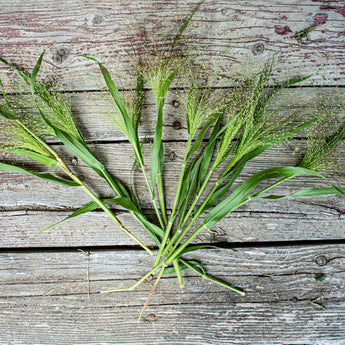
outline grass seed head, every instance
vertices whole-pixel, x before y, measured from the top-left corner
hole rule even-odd
[[[328,116],[314,126],[309,132],[306,152],[302,160],[299,164],[299,166],[317,171],[328,172],[334,172],[341,171],[344,167],[344,157],[340,152],[342,147],[344,147],[345,131],[345,122],[341,126],[337,126],[337,119],[333,116]]]

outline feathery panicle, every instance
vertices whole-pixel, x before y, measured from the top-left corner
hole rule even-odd
[[[185,102],[187,126],[188,131],[189,135],[193,138],[198,129],[202,127],[208,120],[215,116],[221,116],[224,110],[224,105],[223,100],[219,99],[213,92],[212,94],[210,89],[206,89],[200,88],[193,83],[189,90],[188,96]]]
[[[31,96],[29,101],[16,96],[10,101],[5,91],[3,84],[0,79],[2,91],[6,105],[1,105],[0,122],[0,151],[16,153],[16,150],[27,150],[41,154],[45,156],[51,157],[51,153],[38,141],[44,139],[45,137],[53,135],[53,132],[38,113],[34,113],[30,110],[25,110],[24,104],[28,109],[28,104],[32,101]],[[11,117],[6,117],[4,113],[11,114]],[[33,137],[36,136],[39,140]]]
[[[344,145],[345,133],[345,122],[340,127],[335,129],[335,123],[337,123],[336,119],[332,116],[330,116],[319,123],[315,125],[309,136],[307,146],[307,150],[302,160],[298,165],[298,166],[318,171],[324,171],[322,172],[330,171],[335,172],[344,166],[344,157],[337,152],[339,152],[338,148]]]
[[[244,105],[240,115],[241,120],[243,124],[242,131],[238,144],[236,155],[240,158],[249,152],[259,147],[268,145],[271,146],[281,142],[283,137],[288,138],[290,132],[297,128],[296,121],[301,120],[295,112],[291,112],[286,115],[283,115],[280,108],[270,112],[266,111],[267,105],[270,100],[276,93],[278,89],[264,90],[267,88],[270,71],[264,70],[256,83],[251,82],[249,86],[251,90],[243,103]]]
[[[142,95],[136,97],[132,94],[127,97],[122,97],[124,102],[127,113],[136,131],[140,120],[141,113],[141,109]],[[118,107],[113,98],[111,98],[113,108],[113,112],[108,112],[107,115],[109,121],[123,133],[128,137],[127,129],[126,128],[122,114]]]
[[[83,140],[82,136],[80,132],[74,122],[72,115],[70,99],[66,95],[57,92],[53,92],[49,90],[41,83],[36,81],[34,86],[35,92],[38,96],[37,101],[39,107],[44,114],[51,123],[58,128],[68,133],[77,139],[82,142]]]
[[[16,150],[27,150],[41,154],[48,157],[52,157],[50,152],[40,143],[27,131],[16,122],[0,118],[0,151],[14,153],[16,153]]]
[[[160,58],[156,58],[143,68],[142,72],[145,79],[149,84],[155,97],[157,103],[163,98],[165,98],[167,89],[165,86],[166,83],[169,83],[169,77],[177,68],[171,60],[165,58],[161,59]]]

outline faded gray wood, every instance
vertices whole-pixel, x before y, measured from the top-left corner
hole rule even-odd
[[[83,215],[36,237],[35,232],[65,216],[89,200],[78,190],[51,185],[29,176],[0,172],[0,343],[13,345],[128,344],[292,344],[341,345],[345,343],[344,323],[345,253],[343,244],[284,246],[282,242],[344,240],[344,196],[335,196],[249,203],[232,213],[210,231],[201,232],[194,243],[219,243],[230,248],[236,242],[243,243],[244,248],[200,251],[187,256],[204,262],[208,273],[246,290],[246,297],[239,296],[188,271],[183,271],[186,293],[181,295],[175,277],[163,277],[145,313],[143,323],[135,321],[153,283],[145,282],[134,291],[111,294],[98,294],[101,289],[129,286],[152,267],[153,259],[141,250],[136,250],[128,237],[117,229],[101,211]],[[106,64],[120,89],[131,90],[134,86],[136,60],[132,46],[141,58],[167,48],[177,29],[198,1],[120,0],[115,2],[58,0],[53,2],[39,0],[13,1],[0,0],[0,56],[30,71],[42,50],[47,49],[39,78],[50,83],[54,89],[71,91],[72,110],[76,120],[97,155],[115,175],[128,182],[133,156],[123,135],[103,120],[111,109],[97,64],[80,57],[85,54],[96,57]],[[292,76],[313,74],[304,84],[314,86],[285,90],[269,105],[269,111],[282,108],[282,114],[292,111],[316,116],[329,108],[340,122],[344,117],[344,89],[334,87],[344,85],[345,8],[342,2],[308,0],[304,2],[274,0],[263,2],[208,0],[202,6],[185,32],[181,44],[192,54],[205,53],[197,59],[209,72],[208,85],[229,92],[238,79],[243,80],[255,74],[275,55],[272,83],[278,83]],[[182,103],[179,99],[189,82],[183,75],[173,85],[179,91],[169,93],[165,110],[163,137],[165,144],[167,204],[171,206],[187,135]],[[291,142],[272,149],[249,164],[240,180],[265,167],[295,164],[301,159],[305,144],[303,131]],[[101,196],[112,195],[100,180],[61,146],[55,146],[76,172],[83,176],[92,189]],[[155,104],[148,90],[139,136],[152,138],[155,118]],[[298,178],[276,188],[275,193],[287,193],[302,188],[321,186],[317,179]],[[1,64],[0,74],[8,92],[23,92],[14,73]],[[126,212],[114,209],[120,219],[147,244],[152,245],[152,241]],[[142,175],[135,171],[135,187],[148,215],[153,214]],[[294,34],[314,24],[309,41],[298,42]],[[248,247],[249,242],[262,242],[258,248]],[[149,145],[145,145],[146,163],[149,156]],[[339,176],[333,176],[332,181],[343,183]],[[31,111],[33,104],[23,103]],[[320,297],[316,305],[310,302]],[[265,242],[277,243],[270,247]],[[316,280],[324,275],[325,281]]]
[[[263,204],[259,203],[242,208],[230,214],[209,231],[205,230],[198,235],[193,243],[244,242],[296,241],[309,240],[334,240],[344,238],[345,217],[344,212],[344,202],[339,198],[325,198],[314,204],[306,198],[295,202],[289,201],[272,202]],[[104,212],[92,212],[67,221],[55,227],[35,236],[38,231],[53,223],[60,221],[72,212],[60,211],[41,211],[20,210],[16,211],[0,211],[0,247],[7,248],[52,247],[114,246],[135,245],[133,241],[113,223]],[[128,213],[117,211],[116,214],[123,223],[144,242],[150,245],[154,245],[149,235]]]
[[[65,209],[71,207],[80,207],[90,199],[78,188],[65,187],[42,181],[36,177],[29,175],[8,173],[0,171],[0,182],[1,204],[5,209],[44,208]],[[269,149],[254,160],[248,163],[237,182],[241,182],[254,173],[265,168],[280,166],[296,165],[303,158],[304,143],[299,141],[292,141]],[[96,155],[109,169],[112,173],[122,181],[129,183],[134,156],[130,144],[125,143],[109,144],[99,144],[89,146]],[[166,189],[166,197],[168,208],[172,205],[173,200],[186,144],[182,142],[168,142],[165,146],[165,161],[164,182]],[[76,163],[75,157],[62,146],[53,146],[61,155],[76,173],[80,175],[84,181],[102,197],[108,197],[113,194],[104,184],[103,180],[80,161]],[[311,177],[297,177],[282,185],[277,186],[274,190],[274,194],[287,194],[302,188],[309,188],[321,186],[328,186],[328,183],[319,178]],[[152,206],[143,175],[137,169],[134,174],[134,188],[144,208],[151,208]],[[146,162],[149,162],[150,144],[145,144],[143,149]],[[46,167],[40,167],[39,171],[45,171]],[[23,160],[23,164],[28,164],[28,160]],[[335,197],[340,203],[342,198]],[[321,198],[309,198],[314,201]],[[215,183],[216,175],[211,180]],[[278,202],[267,201],[270,204]],[[261,205],[267,202],[260,201]],[[335,182],[338,177],[334,176]]]
[[[64,223],[38,236],[33,236],[36,232],[70,214],[71,210],[81,206],[90,200],[80,189],[63,187],[43,182],[36,178],[27,175],[0,173],[1,205],[4,211],[0,213],[0,245],[7,248],[20,247],[98,246],[109,245],[130,245],[134,243],[111,222],[106,215],[100,212],[85,215]],[[226,242],[316,240],[344,238],[344,216],[345,202],[343,196],[318,197],[280,200],[254,201],[242,207],[236,212],[231,214],[209,232],[202,232],[196,240],[198,242]],[[112,171],[124,181],[128,181],[131,167],[131,149],[128,143],[96,145],[94,151],[101,154],[102,161],[108,162],[111,167],[116,166]],[[297,164],[300,150],[291,153],[291,148],[283,145],[272,150],[248,164],[241,181],[263,167]],[[172,204],[185,143],[176,143],[166,143],[167,161],[165,180],[167,191],[167,206]],[[301,188],[316,187],[327,184],[317,178],[302,177],[275,188],[274,194],[285,194]],[[84,180],[103,197],[110,197],[112,193],[104,188],[103,182],[80,163],[75,167],[81,176],[92,176]],[[143,240],[152,245],[151,239],[131,216],[120,211],[120,219]],[[145,207],[152,208],[142,175],[136,171],[135,178],[135,189]],[[176,159],[168,161],[172,151]],[[294,144],[299,148],[301,143],[297,140]],[[68,162],[72,161],[73,156],[69,156]]]
[[[173,277],[163,277],[144,315],[144,321],[138,324],[136,320],[139,312],[153,283],[145,282],[134,291],[109,294],[98,294],[99,289],[129,286],[149,269],[153,261],[142,251],[92,251],[88,253],[75,251],[56,252],[4,253],[0,254],[1,272],[1,297],[0,338],[3,343],[20,343],[25,340],[25,344],[46,344],[50,341],[57,344],[97,344],[101,338],[103,344],[161,344],[165,343],[184,344],[246,344],[280,344],[285,343],[340,344],[345,340],[343,294],[345,283],[344,259],[345,253],[343,245],[269,248],[238,248],[236,252],[227,250],[205,250],[190,256],[203,261],[209,273],[246,290],[248,296],[240,297],[224,288],[186,271],[184,275],[186,291],[183,295],[178,292],[178,285]],[[320,296],[320,306],[310,304]],[[315,278],[321,275],[325,276],[323,283]],[[149,334],[148,339],[142,334]]]
[[[316,88],[312,87],[282,89],[267,105],[267,114],[274,114],[274,116],[285,116],[289,114],[295,114],[297,123],[303,118],[307,119],[327,113],[332,113],[335,119],[340,123],[345,119],[344,108],[345,90],[341,88],[325,87]],[[74,119],[87,140],[95,142],[123,141],[128,139],[117,127],[112,124],[111,119],[114,109],[113,102],[107,92],[84,92],[67,94],[70,98]],[[173,90],[168,93],[164,111],[162,140],[169,141],[187,140],[188,136],[185,115],[185,107],[183,102],[186,94],[180,90]],[[146,90],[143,112],[139,126],[139,138],[152,138],[154,134],[156,118],[156,107],[154,98],[151,91]],[[17,104],[20,111],[31,114],[38,114],[36,106],[30,96],[24,96],[10,95],[9,98],[14,97],[13,104]],[[134,96],[132,92],[125,91],[121,93],[125,99]],[[227,88],[221,91],[225,95],[231,95],[233,88]],[[306,130],[296,134],[295,137],[300,138],[306,135]]]
[[[199,1],[126,1],[116,1],[110,7],[107,1],[88,2],[78,1],[61,1],[48,2],[31,0],[23,2],[19,0],[9,2],[4,0],[1,3],[0,29],[2,34],[1,55],[5,58],[27,68],[34,65],[36,60],[43,49],[47,50],[45,60],[49,71],[44,75],[54,74],[62,87],[73,90],[95,90],[103,86],[97,66],[80,55],[90,55],[101,59],[109,68],[115,79],[124,87],[132,87],[135,79],[129,70],[137,63],[133,53],[132,44],[140,56],[167,47],[183,20]],[[191,25],[185,33],[185,45],[195,54],[201,52],[205,54],[201,61],[217,72],[220,78],[212,78],[212,85],[230,86],[232,74],[245,75],[249,65],[252,72],[261,68],[264,61],[270,60],[273,55],[277,55],[274,76],[275,81],[285,79],[287,75],[304,74],[306,70],[313,75],[307,84],[343,85],[344,61],[344,28],[345,18],[342,4],[337,1],[325,4],[321,1],[307,1],[302,4],[297,0],[288,2],[276,0],[267,3],[240,1],[233,3],[217,0],[209,0],[200,8]],[[309,33],[310,41],[299,42],[294,35],[298,32],[305,29],[316,23],[316,28]],[[321,74],[316,72],[323,66]],[[1,66],[1,71],[9,70]],[[9,78],[3,78],[7,84]],[[184,81],[180,80],[179,84],[183,85]]]

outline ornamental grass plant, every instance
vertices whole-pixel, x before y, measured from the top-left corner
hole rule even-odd
[[[175,273],[183,293],[184,289],[182,271],[189,269],[204,278],[245,296],[245,287],[237,287],[209,275],[200,261],[185,258],[185,254],[213,246],[207,245],[195,245],[194,239],[202,231],[210,229],[231,212],[253,200],[340,194],[344,194],[345,188],[329,183],[328,187],[302,189],[288,195],[278,195],[266,193],[278,185],[299,176],[319,178],[321,182],[326,180],[325,170],[327,157],[336,157],[335,153],[345,136],[345,124],[341,125],[329,134],[324,130],[312,132],[304,158],[295,166],[273,166],[256,172],[240,183],[241,174],[246,164],[271,147],[290,138],[300,131],[329,122],[330,113],[326,113],[306,119],[293,111],[281,115],[280,110],[267,112],[267,105],[282,89],[297,85],[309,76],[294,78],[274,87],[268,83],[274,62],[269,61],[260,74],[244,84],[224,93],[205,87],[198,77],[198,68],[190,62],[194,59],[189,56],[179,56],[176,51],[182,34],[201,4],[199,4],[179,29],[171,44],[169,52],[160,55],[150,65],[138,63],[135,97],[131,99],[124,99],[106,67],[93,57],[84,56],[98,65],[112,99],[114,111],[109,116],[110,122],[124,133],[132,147],[135,158],[132,171],[138,166],[144,178],[156,216],[156,221],[148,219],[142,208],[142,202],[136,194],[131,180],[129,184],[125,184],[112,174],[93,152],[73,119],[70,102],[64,94],[52,91],[36,79],[45,53],[39,58],[31,74],[26,72],[0,57],[1,62],[14,69],[26,84],[38,112],[19,111],[15,97],[8,97],[2,82],[3,101],[0,105],[0,149],[2,153],[1,169],[9,172],[30,174],[47,181],[73,188],[79,188],[85,192],[87,203],[60,222],[100,208],[111,218],[121,231],[126,232],[136,244],[156,257],[151,271],[143,272],[142,278],[128,288],[107,290],[102,293],[134,289],[151,275],[154,280],[151,290],[141,313],[141,317],[162,276]],[[166,194],[163,182],[164,166],[164,146],[162,135],[165,100],[172,83],[179,74],[189,77],[189,86],[180,103],[184,104],[188,135],[172,208],[167,213]],[[106,199],[98,197],[86,179],[82,179],[47,142],[47,138],[56,138],[98,174],[100,179],[111,188],[113,195]],[[152,140],[150,163],[145,161],[143,153],[144,140],[140,140],[138,131],[144,98],[144,88],[151,90],[154,96],[157,112],[154,136]],[[152,239],[155,248],[148,246],[120,221],[112,209],[115,204],[130,212]],[[20,166],[14,158],[17,154],[36,161],[55,172],[38,173]],[[64,179],[55,174],[56,168],[61,169]],[[40,232],[53,228],[57,223],[39,231]],[[8,153],[13,160],[8,163]]]

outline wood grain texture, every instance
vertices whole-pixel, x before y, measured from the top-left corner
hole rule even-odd
[[[320,246],[272,248],[238,248],[236,252],[225,250],[205,250],[192,257],[204,261],[207,272],[247,290],[247,297],[239,297],[223,288],[185,271],[186,293],[178,294],[178,286],[173,277],[164,277],[154,295],[141,323],[137,323],[136,319],[152,283],[143,283],[135,291],[109,294],[98,294],[99,289],[128,286],[151,267],[147,254],[141,251],[93,251],[86,253],[75,251],[56,252],[4,253],[0,254],[1,270],[1,301],[0,336],[3,343],[47,344],[51,341],[57,344],[98,344],[100,338],[102,344],[162,344],[166,343],[183,344],[281,344],[341,344],[345,339],[343,327],[344,289],[345,282],[344,263],[345,252],[343,246]],[[319,297],[320,307],[309,302]],[[325,275],[325,282],[316,281],[319,275]]]
[[[36,177],[29,175],[0,172],[1,206],[7,209],[21,209],[54,208],[62,209],[80,207],[90,199],[79,189],[61,186],[42,181]],[[292,141],[269,149],[255,159],[249,162],[238,179],[238,184],[246,178],[263,169],[276,166],[286,166],[295,165],[302,159],[305,144],[300,141]],[[89,146],[100,160],[107,166],[112,173],[122,181],[128,184],[130,180],[130,174],[134,158],[131,146],[127,143],[117,143],[113,144],[98,144]],[[164,182],[166,190],[166,197],[168,208],[172,205],[185,148],[185,142],[168,142],[165,146],[165,159]],[[102,197],[108,197],[112,195],[111,190],[105,186],[102,180],[81,161],[76,160],[73,155],[64,147],[58,145],[53,147],[82,179],[96,192]],[[302,188],[311,188],[320,186],[328,186],[329,182],[313,177],[298,177],[278,186],[274,190],[275,194],[287,194]],[[134,188],[144,208],[151,208],[151,204],[144,178],[142,173],[136,169],[133,179],[134,183]],[[145,144],[143,148],[145,161],[149,163],[150,144]],[[260,201],[261,204],[273,204],[280,201]],[[334,176],[329,180],[341,182],[341,177]],[[340,203],[343,198],[329,196],[330,200],[338,200]],[[214,184],[221,171],[210,179]],[[46,167],[35,167],[42,172],[46,171]],[[27,160],[23,160],[20,164],[33,164]],[[48,171],[61,173],[57,170],[52,169]],[[324,200],[313,197],[309,200]],[[250,203],[257,204],[257,200]],[[265,183],[260,184],[264,187]]]
[[[209,231],[205,230],[198,235],[194,241],[196,243],[268,242],[275,241],[279,242],[286,241],[315,241],[344,239],[344,229],[345,219],[340,206],[335,206],[337,199],[325,199],[323,205],[319,199],[319,203],[314,204],[307,199],[296,202],[282,202],[264,205],[260,204],[252,205],[250,209],[243,208],[233,212]],[[68,216],[72,212],[60,211],[37,211],[23,210],[19,211],[0,211],[0,248],[61,247],[74,247],[125,246],[136,244],[123,232],[102,212],[93,212],[65,222],[45,232],[35,236],[39,230]],[[127,227],[142,240],[149,245],[153,245],[152,240],[143,228],[134,220],[132,216],[124,212],[119,211],[115,213]]]
[[[140,56],[166,48],[179,26],[199,1],[190,1],[117,1],[110,6],[107,1],[56,1],[48,3],[41,1],[9,1],[1,0],[0,30],[2,34],[1,49],[1,56],[26,68],[32,69],[36,60],[44,48],[47,52],[45,59],[47,67],[45,77],[52,73],[63,87],[72,90],[95,90],[103,86],[97,66],[83,58],[82,55],[90,55],[99,58],[108,66],[115,79],[124,87],[133,87],[133,73],[128,72],[136,63],[132,45]],[[320,2],[309,0],[302,4],[297,0],[289,2],[274,0],[267,3],[240,1],[229,3],[228,1],[210,0],[203,5],[195,16],[192,24],[185,33],[185,44],[193,55],[201,51],[204,55],[200,61],[218,73],[219,78],[215,76],[210,80],[213,86],[229,86],[232,75],[246,75],[249,65],[251,73],[259,70],[264,62],[276,55],[276,67],[274,71],[274,80],[279,81],[290,75],[313,73],[313,77],[305,83],[324,85],[343,85],[344,65],[344,23],[343,6],[337,2]],[[297,41],[295,34],[306,29],[314,24],[316,28],[309,32],[310,40]],[[185,84],[183,77],[177,85]],[[11,79],[10,75],[4,79],[6,83]],[[316,73],[321,67],[322,73]],[[1,67],[3,71],[8,69]]]
[[[133,291],[100,295],[99,290],[130,286],[153,266],[153,258],[141,250],[100,211],[75,218],[37,236],[37,231],[62,218],[90,200],[80,190],[47,184],[31,176],[0,172],[0,345],[115,345],[119,344],[248,345],[345,345],[345,280],[344,219],[345,201],[343,196],[291,199],[248,203],[226,217],[210,231],[202,231],[193,243],[217,244],[225,248],[193,252],[185,257],[203,262],[208,273],[246,291],[244,298],[189,271],[183,271],[186,290],[182,295],[175,277],[164,275],[140,323],[136,322],[153,282],[145,282]],[[125,97],[129,97],[134,86],[137,60],[132,50],[142,59],[148,61],[167,50],[179,26],[199,1],[195,0],[119,0],[111,2],[104,0],[48,0],[0,0],[0,55],[30,72],[42,50],[46,50],[39,79],[47,82],[55,89],[69,92],[74,117],[96,155],[124,182],[128,182],[134,156],[124,135],[105,120],[112,107],[97,65],[81,56],[90,54],[105,63]],[[275,56],[271,84],[278,84],[290,77],[312,74],[303,87],[284,90],[269,104],[268,111],[283,115],[290,112],[317,117],[327,109],[335,115],[334,123],[344,121],[345,25],[345,4],[341,1],[315,0],[291,0],[250,1],[206,0],[183,35],[181,49],[197,57],[195,65],[205,67],[208,85],[220,92],[231,93],[234,85],[256,74]],[[174,83],[166,103],[163,124],[166,167],[164,178],[167,194],[167,207],[171,208],[187,137],[186,124],[181,96],[190,83],[182,73]],[[297,164],[305,151],[307,132],[301,132],[291,141],[270,149],[247,166],[238,182],[265,167]],[[100,196],[112,195],[95,174],[56,141],[50,141],[76,173]],[[146,83],[144,113],[139,129],[141,138],[152,138],[156,119],[154,99]],[[1,64],[0,75],[11,98],[26,92],[13,71]],[[298,178],[276,188],[276,194],[285,194],[303,188],[329,185],[314,178]],[[117,207],[113,209],[125,225],[149,246],[154,244],[129,214]],[[154,217],[141,173],[134,171],[135,189],[148,216]],[[31,112],[34,106],[23,94],[22,107]],[[309,28],[309,39],[298,40],[295,34]],[[21,164],[41,172],[45,169],[22,159]],[[144,144],[147,166],[149,161],[150,144]],[[330,181],[342,184],[344,178],[335,174]]]
[[[345,120],[344,108],[345,89],[330,87],[298,87],[280,90],[271,100],[266,107],[267,114],[276,117],[294,114],[296,118],[296,123],[300,123],[302,119],[307,119],[327,113],[332,113],[335,120],[340,123]],[[108,142],[127,141],[127,137],[113,124],[111,120],[115,113],[112,99],[107,92],[94,92],[70,93],[65,95],[70,99],[72,112],[75,121],[87,140],[93,142]],[[185,91],[179,90],[172,90],[168,94],[164,109],[163,128],[162,137],[164,141],[186,141],[188,137],[184,103],[186,99]],[[153,95],[150,90],[146,90],[143,112],[139,126],[139,135],[141,139],[148,138],[153,138],[156,119],[156,107]],[[10,95],[9,98],[12,103],[17,105],[18,111],[38,115],[35,104],[29,95]],[[234,88],[227,88],[216,91],[220,94],[231,96]],[[133,92],[123,90],[122,94],[125,99],[134,98]],[[296,134],[296,138],[306,137],[306,130]],[[23,90],[28,91],[28,87]]]
[[[12,174],[0,172],[1,205],[3,210],[0,215],[1,246],[6,248],[17,247],[42,247],[77,246],[130,245],[134,243],[124,234],[101,212],[87,214],[64,223],[38,236],[33,236],[36,232],[57,221],[61,220],[77,208],[88,202],[89,198],[79,188],[68,188],[46,183],[28,175]],[[210,232],[202,232],[196,242],[210,242],[282,241],[344,239],[344,199],[341,195],[292,199],[253,201],[229,215]],[[296,141],[272,149],[249,164],[239,181],[266,167],[297,164],[304,142]],[[108,163],[113,173],[124,181],[129,181],[132,153],[129,144],[122,143],[100,144],[93,147],[95,152],[100,153],[101,160]],[[167,161],[164,178],[166,187],[168,208],[172,204],[185,143],[181,142],[166,142]],[[274,194],[286,194],[302,188],[315,187],[328,184],[316,178],[300,177],[274,189]],[[86,181],[100,196],[108,197],[113,195],[110,190],[105,188],[102,181],[81,163],[72,166],[82,176],[88,176]],[[135,189],[146,210],[150,215],[152,207],[142,174],[138,170],[135,174]],[[149,237],[132,217],[115,207],[115,209],[121,220],[143,240],[147,243],[152,244]],[[69,163],[74,157],[67,153]],[[174,152],[174,161],[169,159]],[[296,147],[291,153],[291,145]],[[150,150],[144,150],[148,154]]]

